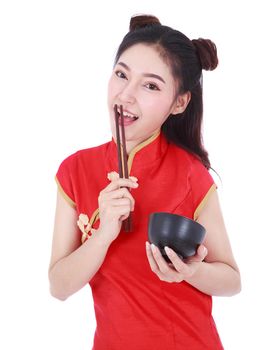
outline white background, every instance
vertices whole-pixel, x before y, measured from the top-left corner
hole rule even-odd
[[[266,133],[267,105],[267,20],[264,1],[110,1],[87,1],[33,0],[15,1],[9,0],[0,2],[0,165],[1,205],[0,260],[1,277],[0,319],[0,349],[90,349],[95,326],[91,295],[88,286],[63,303],[50,297],[47,275],[53,226],[56,189],[54,176],[61,161],[76,150],[97,145],[110,140],[110,133],[106,103],[107,82],[117,47],[127,30],[131,15],[139,13],[151,13],[159,17],[162,23],[180,30],[191,38],[205,37],[214,40],[218,47],[220,64],[216,71],[204,73],[205,141],[213,166],[221,176],[221,182],[216,176],[224,214],[233,249],[242,274],[243,292],[233,298],[214,298],[214,316],[224,345],[227,350],[244,349],[268,349],[266,325],[267,305],[267,165],[267,137]]]

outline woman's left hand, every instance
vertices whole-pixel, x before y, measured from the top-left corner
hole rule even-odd
[[[196,272],[200,266],[207,254],[207,248],[203,245],[199,246],[195,255],[185,260],[185,262],[181,259],[179,257],[171,248],[165,247],[166,253],[172,264],[165,261],[157,247],[146,242],[146,252],[149,263],[152,271],[158,276],[161,281],[165,281],[170,283],[175,282],[179,283],[188,278],[192,277]]]

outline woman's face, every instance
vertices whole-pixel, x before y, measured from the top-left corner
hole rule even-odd
[[[126,143],[128,153],[137,145],[148,138],[154,133],[159,130],[164,122],[171,113],[177,114],[176,107],[178,103],[175,98],[177,87],[168,66],[162,59],[154,47],[141,44],[136,44],[123,52],[113,70],[108,87],[108,104],[112,134],[116,141],[116,137],[114,115],[114,104],[123,105]]]

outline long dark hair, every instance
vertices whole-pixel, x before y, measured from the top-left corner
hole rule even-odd
[[[201,39],[191,40],[182,33],[167,26],[162,25],[156,17],[148,15],[140,15],[131,18],[129,31],[123,39],[118,49],[115,60],[116,63],[124,51],[134,45],[140,43],[154,46],[158,51],[164,61],[168,63],[170,67],[175,80],[179,87],[177,93],[179,95],[189,91],[191,94],[191,98],[187,107],[183,113],[179,115],[170,115],[162,126],[162,131],[169,142],[173,143],[185,149],[200,159],[207,169],[211,168],[207,151],[204,148],[202,136],[203,104],[202,79],[202,69],[209,70],[216,69],[218,62],[216,45],[208,39]]]

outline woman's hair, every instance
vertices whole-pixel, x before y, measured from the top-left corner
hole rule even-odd
[[[202,69],[208,70],[212,70],[216,68],[218,64],[217,51],[215,44],[211,41],[207,39],[201,39],[191,40],[182,33],[167,26],[162,25],[156,17],[148,15],[139,15],[131,18],[129,31],[124,38],[118,49],[115,60],[116,63],[124,51],[136,44],[142,43],[156,48],[162,58],[170,67],[175,80],[178,84],[177,96],[189,91],[191,94],[191,98],[187,107],[183,113],[179,115],[170,115],[162,126],[162,131],[169,142],[174,143],[190,152],[200,159],[205,166],[209,169],[210,165],[208,154],[203,145],[202,134],[203,104],[202,81]]]

